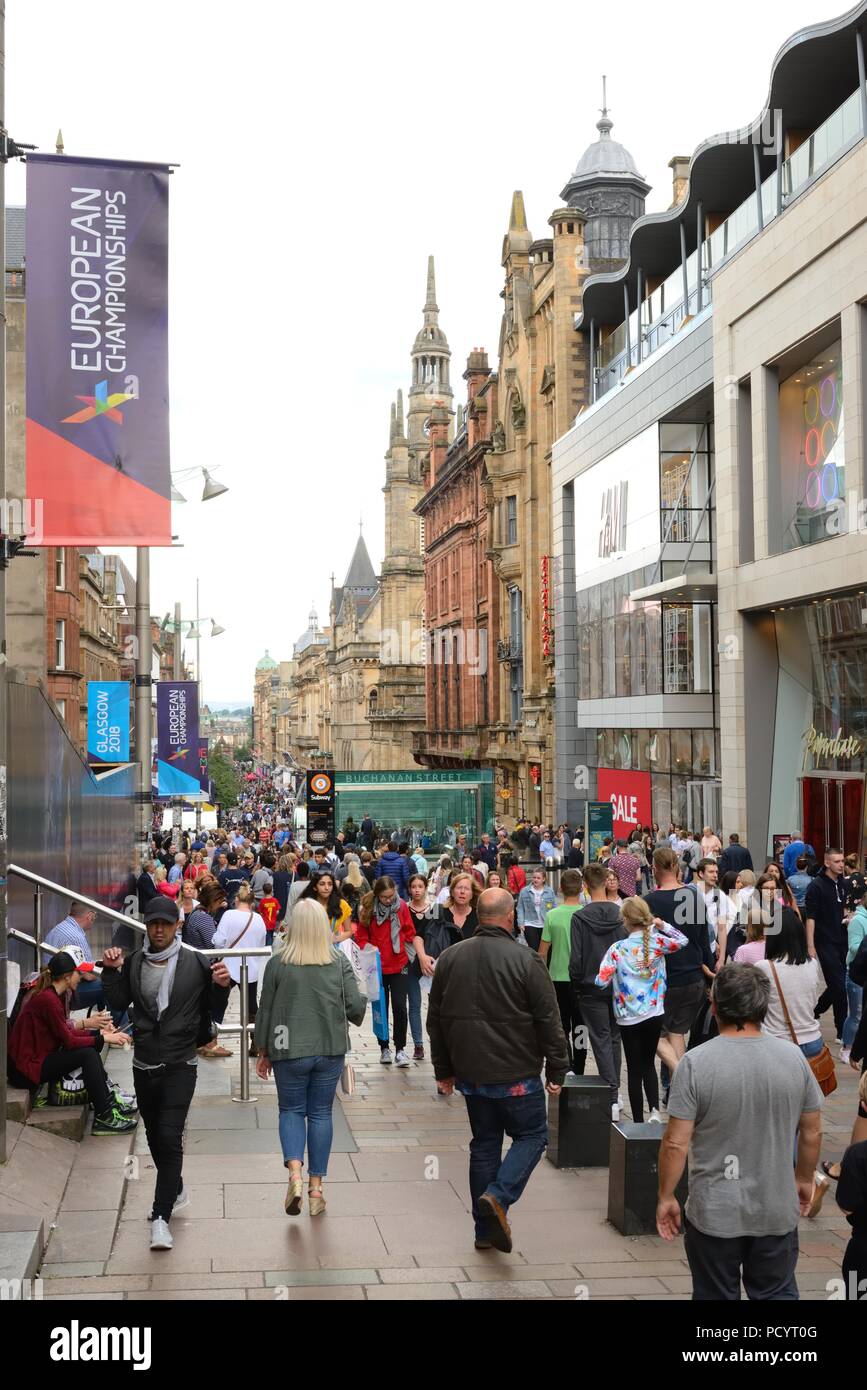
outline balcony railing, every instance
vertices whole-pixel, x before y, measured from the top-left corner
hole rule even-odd
[[[701,307],[712,302],[712,276],[762,230],[824,171],[864,137],[860,89],[855,91],[780,167],[780,188],[776,169],[761,185],[761,225],[755,191],[701,244]],[[626,320],[602,341],[595,354],[595,382],[597,399],[618,384],[630,369],[650,356],[674,336],[686,318],[699,308],[698,255],[695,251],[686,261],[687,295],[684,294],[684,270],[682,264],[635,309]]]

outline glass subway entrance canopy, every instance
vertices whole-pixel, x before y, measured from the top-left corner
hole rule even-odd
[[[335,828],[340,829],[350,815],[359,826],[366,813],[386,832],[414,830],[431,832],[434,846],[446,842],[446,827],[457,828],[457,833],[465,833],[470,844],[476,844],[482,831],[493,831],[493,770],[477,769],[425,771],[421,770],[335,772]]]

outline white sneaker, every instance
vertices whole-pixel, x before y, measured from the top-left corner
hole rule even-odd
[[[648,1123],[664,1124],[664,1120],[658,1109],[652,1108],[648,1117]]]
[[[619,1103],[612,1103],[611,1109],[612,1121],[616,1123],[620,1120],[621,1114],[621,1107]]]
[[[411,1061],[405,1049],[401,1049],[397,1051],[395,1058],[395,1065],[398,1067],[408,1067],[411,1065]]]
[[[150,1250],[169,1250],[173,1248],[173,1239],[167,1222],[161,1218],[155,1218],[151,1224],[151,1231]]]
[[[190,1205],[191,1199],[185,1186],[182,1185],[181,1190],[174,1202],[173,1209],[174,1214]]]
[[[390,1048],[386,1047],[381,1049],[380,1062],[382,1064],[391,1064],[393,1060]]]
[[[851,1049],[844,1046],[842,1046],[840,1050],[839,1057],[840,1061],[845,1064],[849,1064]]]

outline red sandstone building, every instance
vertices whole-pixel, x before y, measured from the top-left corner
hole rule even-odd
[[[492,643],[499,629],[499,616],[492,595],[496,592],[488,549],[488,506],[485,464],[497,411],[496,375],[490,371],[485,351],[477,348],[469,356],[464,378],[467,384],[467,407],[459,407],[455,440],[448,444],[449,413],[444,406],[433,406],[429,423],[430,459],[427,489],[416,508],[424,527],[426,615],[428,642],[426,678],[426,728],[414,734],[414,757],[428,767],[478,766],[484,761],[490,724],[497,721],[498,682],[492,676]]]

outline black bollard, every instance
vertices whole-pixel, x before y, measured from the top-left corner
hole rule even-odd
[[[666,1126],[656,1123],[638,1124],[620,1120],[610,1126],[610,1149],[608,1219],[621,1234],[632,1236],[656,1232],[655,1214],[657,1205],[659,1148]],[[687,1176],[686,1171],[675,1191],[682,1208],[687,1194]]]
[[[597,1076],[568,1075],[559,1096],[549,1096],[548,1111],[549,1137],[547,1157],[557,1168],[578,1167],[604,1167],[608,1165],[611,1122],[611,1096],[609,1084]]]

